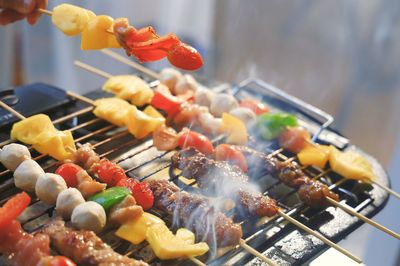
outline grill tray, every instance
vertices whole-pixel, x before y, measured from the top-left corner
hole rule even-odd
[[[111,159],[116,159],[126,169],[129,176],[141,179],[167,177],[169,159],[173,152],[159,152],[152,145],[151,139],[139,142],[125,131],[94,117],[89,106],[83,102],[60,98],[61,105],[46,112],[61,130],[72,128],[75,139],[81,143],[90,142],[95,145],[98,153]],[[389,179],[382,167],[375,159],[353,145],[339,133],[329,126],[333,121],[331,116],[259,80],[247,80],[234,87],[232,91],[239,99],[250,95],[260,99],[274,109],[294,113],[300,118],[301,124],[313,133],[315,142],[334,145],[343,150],[354,149],[364,154],[372,164],[380,182],[389,186]],[[299,265],[311,260],[328,248],[321,241],[289,224],[281,217],[263,221],[255,219],[243,222],[244,237],[250,245],[282,265]],[[279,200],[280,207],[297,220],[318,231],[333,241],[338,242],[364,223],[339,209],[331,207],[321,210],[312,210],[302,205],[293,189],[287,187],[269,176],[264,176],[260,172],[259,184],[264,188],[265,194]],[[332,172],[324,174],[319,170],[309,166],[304,171],[312,177],[318,177],[340,195],[340,199],[360,213],[371,218],[384,207],[388,199],[388,194],[379,188],[350,180],[345,180]],[[148,261],[156,265],[188,265],[192,263],[186,260],[158,261],[145,243],[135,246],[116,238],[112,229],[103,231],[101,237],[120,253]],[[201,258],[210,265],[230,264],[235,265],[264,265],[261,261],[240,248],[236,248],[224,253],[219,250],[214,258]],[[51,218],[53,209],[34,199],[33,204],[21,218],[26,230],[35,231]],[[0,199],[2,203],[19,190],[14,187],[11,174],[0,168]],[[255,140],[252,144],[259,150],[272,152],[278,149],[277,143],[266,143]],[[41,156],[32,151],[33,157],[39,156],[38,161],[42,166],[49,166],[48,172],[55,170],[54,161],[46,156]],[[194,181],[180,178],[173,181],[180,187],[187,190],[197,190],[193,187]],[[1,127],[0,141],[7,141],[11,123]],[[25,90],[47,87],[50,92],[55,88],[45,84],[33,84],[22,87]],[[85,95],[93,99],[110,95],[98,90]],[[284,160],[294,155],[284,151],[276,154],[277,158]],[[156,211],[152,212],[169,222],[169,218],[162,213]],[[18,103],[23,105],[25,101],[22,97]],[[44,112],[39,108],[35,112]]]

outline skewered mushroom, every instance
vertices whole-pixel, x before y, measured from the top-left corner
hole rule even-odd
[[[256,117],[257,117],[255,113],[251,110],[247,108],[242,107],[238,107],[233,109],[228,113],[236,117],[246,124],[251,123],[249,122],[255,121]]]
[[[176,84],[178,80],[179,79],[183,76],[182,75],[178,70],[171,68],[165,68],[160,72],[160,76],[159,78],[160,82],[168,87],[171,91],[174,90]]]
[[[210,90],[206,88],[199,88],[194,95],[195,103],[200,105],[210,107],[213,96],[214,98],[215,93]]]
[[[58,195],[62,192],[62,191],[67,189],[67,187],[66,183],[62,177],[56,174],[49,173],[45,173],[39,177],[36,183],[35,190],[35,192],[38,198],[45,203],[52,205],[55,205],[57,200]]]
[[[65,219],[70,219],[74,208],[81,204],[85,202],[85,200],[79,190],[75,188],[67,188],[69,189],[64,190],[58,195],[56,203],[56,207],[57,213],[63,217]]]
[[[213,98],[211,102],[210,109],[211,114],[212,114],[217,117],[221,117],[223,113],[229,113],[229,111],[239,106],[239,104],[235,98],[231,95],[223,93],[218,93],[220,94],[216,94]]]
[[[186,74],[181,77],[178,80],[174,88],[174,90],[173,92],[178,95],[181,94],[183,94],[191,90],[191,91],[195,92],[197,90],[198,86],[198,85],[195,79],[191,75],[187,74]]]
[[[37,181],[40,176],[45,174],[45,173],[40,165],[35,161],[31,159],[30,159],[23,161],[16,169],[14,173],[14,182],[16,187],[21,189],[25,191],[34,192]]]
[[[75,207],[72,213],[71,220],[74,226],[81,229],[91,230],[95,232],[100,232],[106,224],[106,214],[104,208],[99,204],[95,202],[91,201],[86,202],[82,203]]]
[[[30,153],[27,147],[23,145],[19,144],[12,143],[3,147],[3,148],[0,152],[0,160],[5,167],[10,170],[13,171],[17,168],[20,163],[27,159],[30,159],[31,157]]]

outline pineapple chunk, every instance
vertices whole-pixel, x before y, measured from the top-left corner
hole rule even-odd
[[[222,118],[222,120],[221,131],[228,134],[228,136],[226,142],[231,144],[235,144],[242,145],[246,144],[248,140],[248,135],[246,127],[244,123],[239,119],[227,113],[223,113]]]
[[[194,233],[189,230],[185,228],[181,228],[177,230],[176,235],[177,238],[183,240],[185,243],[190,245],[195,243],[195,237]]]
[[[138,77],[133,75],[117,75],[119,76],[114,76],[108,79],[103,85],[102,89],[107,92],[115,94],[118,97],[127,100],[131,101],[132,104],[139,106],[143,105],[150,102],[154,94],[146,82]]]
[[[164,116],[152,106],[150,105],[146,107],[143,112],[148,115],[155,118],[164,118]]]
[[[145,137],[156,130],[160,126],[165,123],[165,118],[158,118],[152,117],[139,110],[135,106],[131,106],[131,108],[129,108],[125,123],[128,128],[129,132],[133,135],[138,139],[141,139]]]
[[[137,219],[128,222],[123,225],[114,233],[119,237],[128,241],[134,244],[138,244],[142,242],[146,239],[146,234],[148,227],[154,224],[164,224],[164,221],[156,216],[146,212],[141,216]]]
[[[332,170],[346,178],[353,179],[368,181],[376,178],[375,177],[371,164],[364,157],[357,153],[353,151],[342,152],[336,149],[335,147],[331,146],[331,151],[330,155],[329,160]]]
[[[119,98],[105,98],[99,99],[94,102],[96,107],[93,112],[96,116],[118,126],[124,126],[125,124],[126,117],[131,106],[128,102]]]
[[[190,244],[174,235],[165,224],[154,224],[147,229],[146,239],[152,248],[156,256],[161,259],[174,259],[184,257],[195,256],[199,256],[204,254],[208,252],[209,248],[207,244],[203,242],[195,244]]]
[[[104,15],[100,15],[93,18],[88,21],[86,27],[82,30],[81,47],[82,50],[95,50],[107,48],[119,48],[121,47],[115,37],[113,33],[108,31],[112,30],[114,20],[110,16]]]
[[[329,146],[323,145],[311,145],[302,149],[297,155],[299,160],[302,165],[306,166],[311,165],[316,166],[322,169],[324,168],[329,158],[330,149]]]
[[[55,26],[65,34],[69,36],[73,36],[79,34],[84,30],[90,19],[96,16],[93,12],[80,7],[65,3],[57,6],[53,9],[52,22]]]

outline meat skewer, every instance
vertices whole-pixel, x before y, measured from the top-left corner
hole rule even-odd
[[[171,167],[176,167],[182,170],[182,175],[196,180],[200,188],[207,190],[215,190],[215,184],[221,183],[228,187],[227,191],[220,187],[218,191],[224,196],[231,198],[234,194],[237,201],[239,201],[241,207],[251,214],[255,214],[261,216],[270,216],[279,215],[313,235],[328,245],[336,249],[355,261],[361,263],[360,259],[331,241],[319,233],[299,222],[285,213],[276,205],[275,201],[268,198],[259,193],[254,193],[247,185],[248,177],[237,167],[232,167],[226,162],[219,162],[208,158],[193,148],[180,151],[173,155],[171,159]],[[243,192],[246,193],[246,199],[241,196]],[[313,189],[304,191],[308,193],[309,191],[313,192]],[[232,186],[227,185],[231,182]],[[312,195],[308,198],[312,199]]]
[[[279,162],[276,158],[250,148],[242,146],[236,146],[236,149],[240,151],[260,170],[270,174],[274,177],[280,180],[288,186],[299,189],[298,193],[301,200],[310,206],[333,205],[342,209],[352,215],[386,233],[400,240],[400,235],[397,233],[381,225],[359,213],[341,203],[338,202],[338,198],[333,197],[332,193],[327,186],[318,181],[315,181],[307,177],[299,167],[292,162],[288,160],[285,162]]]
[[[109,246],[102,241],[93,231],[77,230],[65,227],[64,221],[60,220],[55,220],[41,229],[41,233],[48,235],[56,249],[62,254],[71,258],[80,265],[97,265],[101,266],[112,265],[119,265],[142,266],[148,265],[147,263],[123,256],[116,252]]]

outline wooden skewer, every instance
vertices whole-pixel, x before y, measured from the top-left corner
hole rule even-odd
[[[47,14],[45,15],[52,16],[53,14],[53,12],[49,10],[40,8],[36,10],[38,10],[40,13]]]
[[[259,258],[265,262],[269,265],[277,265],[275,262],[268,258],[264,255],[259,252],[252,247],[248,245],[245,241],[246,240],[240,239],[239,241],[239,245],[248,252],[253,255]]]
[[[362,263],[362,260],[345,249],[328,239],[324,236],[318,232],[312,229],[293,218],[291,216],[280,210],[278,210],[278,214],[296,226],[300,228],[310,234],[316,237],[327,245],[337,250],[343,254],[347,256],[358,263]]]
[[[115,52],[108,49],[102,49],[101,52],[122,63],[132,67],[133,68],[143,72],[144,73],[156,79],[160,79],[160,75],[154,71],[140,64],[130,60],[123,56]]]
[[[95,101],[89,98],[78,94],[70,91],[66,91],[67,95],[73,98],[77,99],[90,105],[96,106],[95,105]]]
[[[375,180],[371,179],[369,179],[370,182],[376,185],[384,190],[390,194],[394,196],[399,199],[400,199],[400,194],[396,192],[388,187],[380,183]]]
[[[8,111],[21,120],[25,119],[27,118],[12,108],[2,101],[0,101],[0,106],[7,110]]]
[[[328,197],[326,197],[326,200],[333,205],[349,213],[354,216],[355,216],[366,223],[367,223],[388,234],[398,239],[400,239],[400,235],[398,233],[394,232],[391,230],[372,220],[361,214],[355,211],[351,208]]]
[[[90,72],[103,77],[107,79],[111,78],[113,75],[110,74],[92,66],[82,62],[78,60],[75,60],[74,63],[77,66]]]

